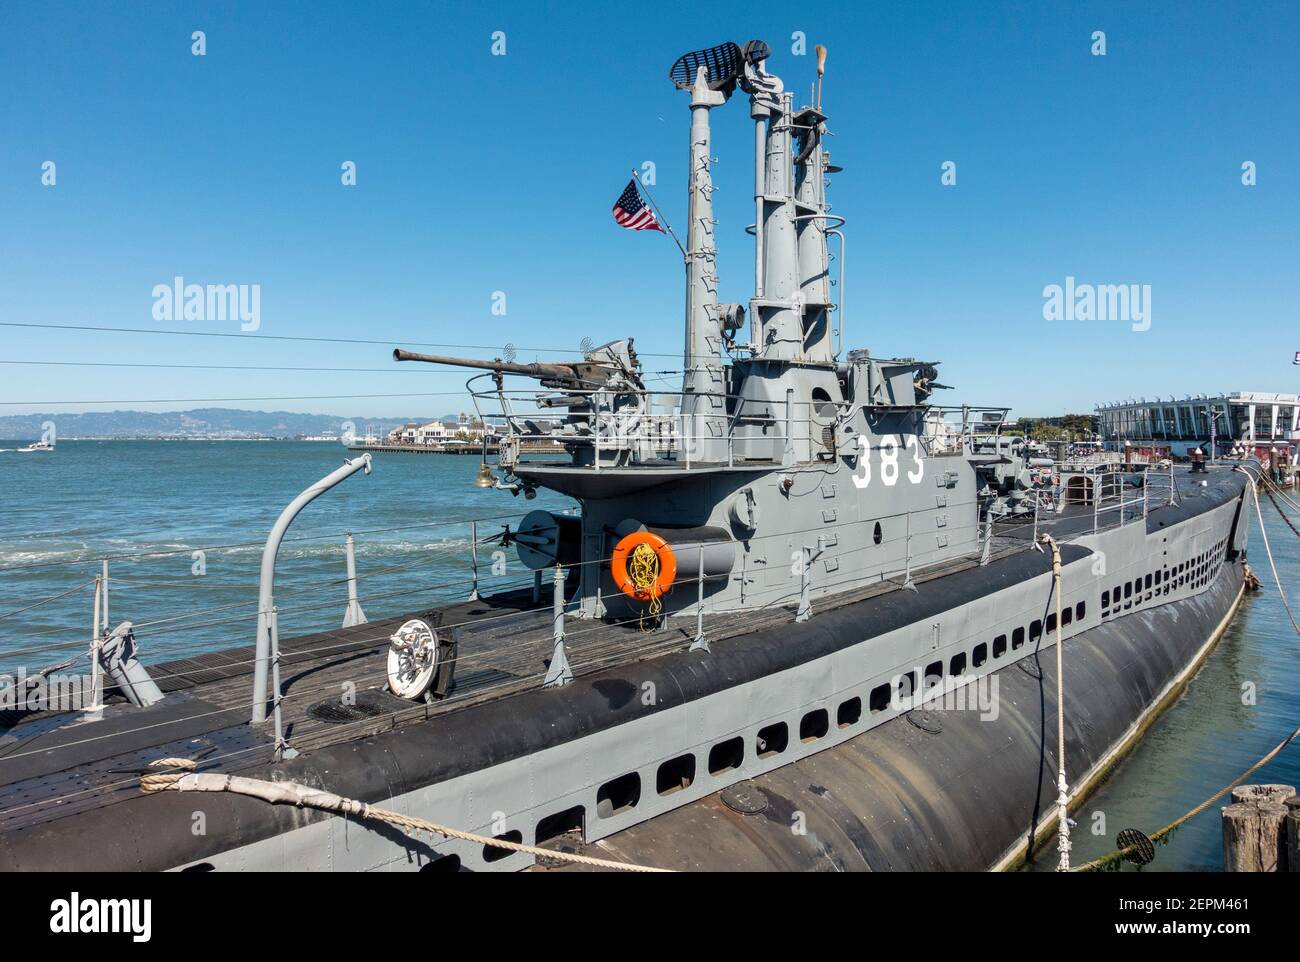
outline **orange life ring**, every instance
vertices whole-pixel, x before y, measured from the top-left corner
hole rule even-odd
[[[675,579],[677,566],[675,555],[665,540],[652,532],[638,530],[621,539],[615,547],[611,560],[611,573],[616,584],[627,596],[644,603],[663,595],[670,589]],[[641,544],[648,545],[657,555],[659,570],[654,585],[648,590],[637,588],[628,572],[628,561],[633,551]]]

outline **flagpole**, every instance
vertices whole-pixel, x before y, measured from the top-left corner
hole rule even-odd
[[[657,216],[660,223],[662,223],[670,237],[672,238],[679,248],[684,258],[686,257],[686,252],[679,240],[655,203],[649,191],[641,181],[639,173],[634,169],[631,172],[633,179],[638,184],[638,190],[643,193]]]

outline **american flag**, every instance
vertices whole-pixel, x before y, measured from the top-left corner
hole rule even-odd
[[[658,225],[654,212],[640,196],[636,178],[634,176],[612,209],[613,217],[620,226],[633,230],[654,230],[662,232],[662,228]]]

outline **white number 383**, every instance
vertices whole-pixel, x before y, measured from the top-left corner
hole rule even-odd
[[[883,435],[880,440],[880,481],[887,486],[894,486],[899,478],[900,438],[893,435]],[[857,470],[852,476],[853,484],[860,489],[866,488],[872,481],[871,443],[867,436],[860,434],[857,439],[859,449]],[[914,435],[904,435],[900,446],[912,451],[912,467],[905,473],[909,482],[915,484],[920,483],[924,475],[924,464],[918,438]]]

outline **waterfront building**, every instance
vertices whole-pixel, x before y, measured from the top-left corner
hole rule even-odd
[[[1300,395],[1258,392],[1235,392],[1215,395],[1204,394],[1182,398],[1129,400],[1097,406],[1102,440],[1107,450],[1120,451],[1127,447],[1158,455],[1185,456],[1198,447],[1207,454],[1211,453],[1211,438],[1216,453],[1222,455],[1234,449],[1252,450],[1266,458],[1275,452],[1293,461],[1294,447],[1300,440]]]

